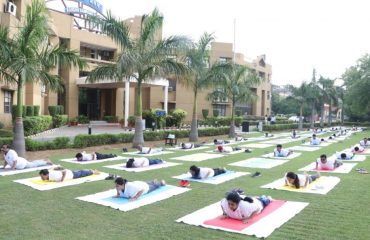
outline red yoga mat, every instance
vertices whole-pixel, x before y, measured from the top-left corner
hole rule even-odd
[[[204,224],[207,225],[219,227],[232,230],[241,231],[253,224],[257,222],[261,219],[278,209],[287,202],[283,200],[273,200],[261,213],[255,216],[251,219],[249,219],[248,223],[244,224],[241,220],[231,219],[230,218],[224,219],[220,216],[213,219],[208,220],[204,221]]]

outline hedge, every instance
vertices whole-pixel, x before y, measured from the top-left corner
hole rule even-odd
[[[60,114],[59,113],[59,111],[58,106],[48,106],[48,110],[50,115],[53,116]]]
[[[68,115],[56,115],[52,117],[52,124],[54,128],[58,128],[67,124],[68,122]]]
[[[25,136],[33,135],[47,130],[52,126],[52,118],[53,117],[44,115],[42,116],[26,117],[23,119],[24,131]]]
[[[343,125],[348,126],[355,126],[370,127],[370,122],[344,122]]]
[[[40,107],[41,106],[37,105],[32,106],[35,108],[33,109],[34,111],[33,115],[35,116],[39,116],[40,111]]]
[[[263,126],[263,130],[266,131],[277,131],[291,129],[298,129],[298,123],[295,123],[291,124],[281,124],[265,125]],[[309,123],[303,123],[303,128],[310,128],[311,126],[311,124]],[[320,123],[315,123],[314,126],[316,128],[320,128]],[[340,124],[338,123],[332,123],[332,126],[336,126]],[[328,124],[326,123],[325,122],[324,127],[328,127]]]
[[[70,139],[67,137],[57,137],[52,141],[48,141],[44,142],[32,140],[33,139],[26,138],[26,147],[27,151],[35,151],[46,150],[59,149],[63,149],[71,147],[70,143],[69,145]]]
[[[202,120],[198,120],[198,124],[201,125],[216,126],[230,126],[231,124],[231,117],[209,117],[206,119]],[[236,126],[240,126],[243,120],[243,117],[234,117]],[[217,121],[217,125],[216,123]]]
[[[103,120],[108,122],[109,123],[118,123],[118,117],[116,116],[105,116],[104,115]]]
[[[81,116],[76,117],[77,122],[81,124],[88,124],[90,121],[88,117],[84,115],[79,115]]]

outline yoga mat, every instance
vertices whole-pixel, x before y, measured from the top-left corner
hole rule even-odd
[[[295,146],[287,148],[290,150],[297,151],[306,151],[311,152],[316,151],[320,149],[321,149],[321,147],[317,147],[301,146]]]
[[[0,176],[6,176],[18,174],[30,172],[37,171],[39,171],[43,169],[49,169],[57,167],[59,165],[48,165],[34,168],[30,168],[18,170],[9,170],[12,168],[8,165],[5,169],[0,169]]]
[[[277,160],[273,159],[257,158],[252,158],[250,159],[244,160],[229,164],[231,166],[245,167],[254,168],[258,168],[269,169],[283,164],[289,161],[287,160]]]
[[[240,147],[251,148],[268,148],[273,146],[272,144],[256,143],[253,143],[249,144],[243,145]]]
[[[187,149],[183,149],[180,147],[172,148],[168,148],[168,150],[183,151],[187,152],[188,151],[195,151],[204,149],[208,149],[210,147],[206,146],[200,146],[202,147]]]
[[[360,155],[362,154],[358,155],[357,153],[351,158],[353,159],[345,159],[347,160],[339,159],[337,158],[336,154],[335,154],[329,157],[335,159],[336,159],[343,162],[361,162],[366,160],[366,156],[364,154]]]
[[[301,154],[302,153],[294,152],[286,157],[275,157],[274,154],[275,153],[271,153],[267,154],[261,156],[263,157],[277,159],[293,159],[300,156]]]
[[[240,150],[229,152],[219,152],[217,149],[209,151],[206,151],[206,153],[217,153],[221,154],[232,155],[242,153],[244,153],[246,149],[243,148]]]
[[[249,172],[242,172],[226,171],[226,173],[204,179],[197,179],[191,178],[191,174],[190,173],[182,174],[177,176],[173,176],[173,178],[183,180],[192,181],[196,182],[212,184],[216,185],[245,175],[250,174]]]
[[[104,159],[100,160],[84,161],[77,161],[76,158],[65,159],[61,159],[60,161],[72,163],[84,165],[88,164],[92,164],[104,162],[111,161],[124,160],[128,158],[126,157],[116,156],[118,157]]]
[[[126,171],[129,172],[142,172],[147,171],[164,168],[180,165],[182,165],[182,163],[178,163],[166,162],[167,163],[151,165],[147,167],[133,168],[127,168],[125,167],[125,163],[118,164],[105,166],[103,167],[113,169]]]
[[[176,160],[187,161],[198,162],[211,159],[220,158],[224,157],[224,155],[220,154],[201,153],[200,153],[195,153],[197,154],[186,155],[178,157],[171,158],[171,159]]]
[[[323,172],[340,173],[348,173],[358,164],[356,163],[342,163],[344,164],[338,167],[333,170],[326,170],[320,169],[316,170],[316,162],[312,163],[303,168],[299,169],[299,171],[316,171]]]
[[[157,156],[167,154],[174,153],[170,151],[165,151],[149,154],[143,154],[138,152],[140,151],[135,151],[137,152],[126,152],[121,154],[125,155],[140,156]]]

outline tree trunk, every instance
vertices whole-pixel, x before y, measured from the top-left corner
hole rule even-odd
[[[315,123],[315,103],[312,104],[311,117],[311,126],[310,126],[312,130],[315,126],[314,127]]]
[[[135,118],[136,116],[135,125],[135,130],[133,142],[133,147],[137,147],[140,145],[144,145],[143,127],[142,116],[142,93],[141,80],[138,80],[138,84],[136,89],[135,110]]]
[[[189,141],[192,142],[197,142],[198,140],[198,134],[197,117],[197,93],[195,90],[194,95],[193,112],[192,118],[191,129],[190,135],[189,137]]]
[[[328,122],[329,128],[331,126],[332,122],[332,115],[331,117],[332,113],[331,115],[332,111],[332,102],[330,102],[329,107],[329,115]]]
[[[321,111],[320,116],[321,114],[320,119],[320,127],[324,127],[324,117],[325,103],[322,103],[321,107]]]
[[[229,137],[231,138],[235,138],[236,135],[235,130],[235,105],[233,101],[231,111],[232,111],[231,116],[231,122],[229,132]]]
[[[342,104],[341,115],[340,119],[341,121],[341,125],[343,125],[344,121],[344,100],[342,100]]]
[[[23,85],[23,79],[21,76],[19,79],[17,93],[17,102],[16,117],[14,131],[13,144],[13,148],[17,153],[20,157],[26,157],[26,152],[25,141],[23,123],[22,115],[23,105],[22,95]]]
[[[300,111],[299,124],[299,128],[298,126],[299,130],[301,130],[303,129],[303,121],[302,117],[303,113],[303,105],[301,105],[300,107]]]

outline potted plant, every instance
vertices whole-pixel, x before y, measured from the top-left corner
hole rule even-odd
[[[135,120],[136,120],[135,116],[129,116],[128,119],[128,127],[130,128],[134,128],[135,126]]]
[[[78,122],[76,118],[73,118],[69,120],[69,126],[77,126],[78,124]]]

